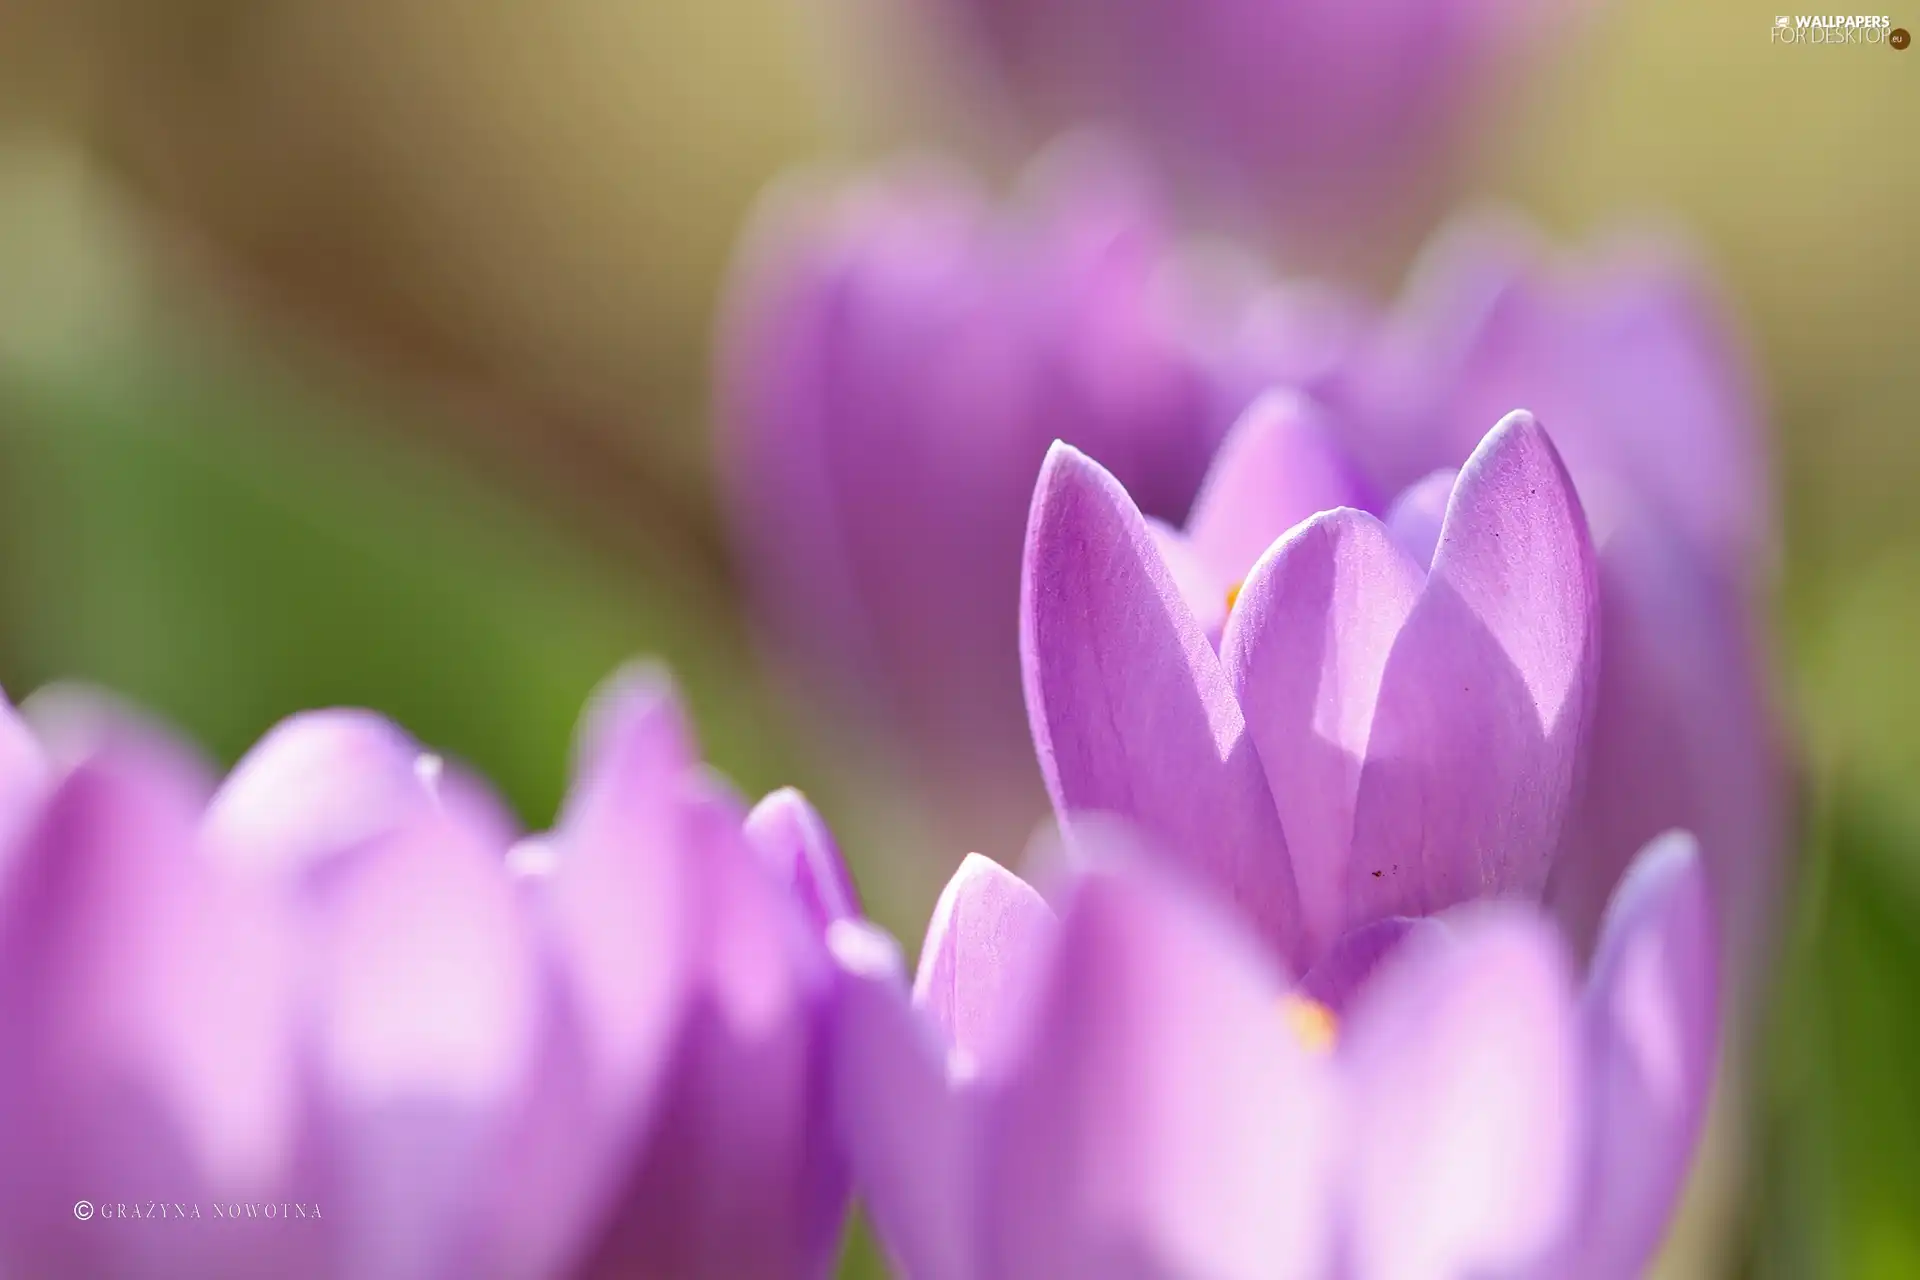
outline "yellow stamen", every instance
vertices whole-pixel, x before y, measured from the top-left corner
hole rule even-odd
[[[1227,611],[1230,613],[1235,606],[1245,584],[1244,579],[1228,588],[1225,598]]]
[[[1302,1046],[1313,1054],[1326,1054],[1332,1051],[1337,1041],[1338,1021],[1332,1010],[1317,1001],[1294,995],[1288,995],[1282,999],[1282,1014]]]

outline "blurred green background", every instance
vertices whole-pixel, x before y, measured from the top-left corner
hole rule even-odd
[[[574,716],[592,685],[630,654],[658,653],[676,669],[713,759],[752,791],[793,779],[817,789],[865,878],[880,879],[911,824],[842,792],[755,674],[713,508],[706,450],[707,342],[729,251],[755,193],[787,164],[858,159],[915,139],[978,150],[952,104],[900,98],[900,68],[875,57],[871,13],[802,0],[554,0],[544,5],[387,0],[10,0],[0,7],[0,681],[16,699],[56,679],[101,681],[181,724],[224,762],[296,707],[371,704],[492,777],[529,821],[545,821],[559,797]],[[1806,829],[1750,1113],[1729,1116],[1667,1270],[1673,1275],[1920,1277],[1920,422],[1920,52],[1775,48],[1753,3],[1625,1],[1602,9],[1489,125],[1464,187],[1518,203],[1566,235],[1646,216],[1675,222],[1700,243],[1744,316],[1767,385],[1785,522],[1777,628],[1782,694],[1805,739]],[[1421,218],[1339,263],[1377,286],[1398,278]],[[881,915],[911,939],[928,903],[924,881],[883,882]]]

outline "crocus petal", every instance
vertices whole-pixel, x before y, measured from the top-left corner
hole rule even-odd
[[[663,676],[643,669],[618,674],[597,694],[583,721],[576,776],[553,834],[523,843],[508,856],[508,869],[520,872],[528,909],[542,925],[587,1047],[597,1128],[617,1144],[648,1117],[669,1048],[685,1007],[694,926],[684,802],[696,755],[676,698]]]
[[[468,1273],[481,1269],[485,1224],[478,1213],[530,1077],[544,1029],[532,934],[492,846],[448,813],[430,811],[324,881],[317,891],[322,1006],[315,1057],[329,1176],[310,1198],[339,1205],[342,1273],[368,1277]]]
[[[4,694],[0,692],[0,837],[10,836],[24,812],[45,783],[48,763],[31,731],[14,710]]]
[[[843,920],[829,928],[828,944],[835,961],[834,1106],[854,1179],[876,1231],[897,1271],[916,1280],[968,1280],[978,1274],[974,1264],[972,1129],[966,1083],[949,1075],[947,1047],[910,1005],[902,958],[894,940],[865,922]]]
[[[689,802],[685,857],[693,884],[693,914],[698,923],[689,1007],[678,1033],[641,1156],[617,1200],[621,1209],[582,1271],[587,1276],[668,1275],[679,1277],[823,1276],[830,1261],[846,1205],[846,1181],[826,1104],[830,1092],[822,1024],[828,1005],[829,974],[823,940],[787,887],[777,882],[741,832],[739,815],[723,796],[694,795]]]
[[[1052,910],[1030,884],[980,854],[969,854],[944,889],[936,905],[922,950],[913,990],[914,1004],[944,1033],[954,1052],[974,1063],[991,1054],[1022,994],[1035,988],[1057,922]]]
[[[202,834],[210,854],[253,866],[296,868],[328,855],[349,850],[386,835],[431,805],[434,763],[411,737],[384,718],[366,710],[336,709],[300,713],[279,723],[248,752],[225,780],[208,808]]]
[[[1767,936],[1782,868],[1783,817],[1792,802],[1787,760],[1766,692],[1764,643],[1744,587],[1703,564],[1668,531],[1648,521],[1618,530],[1601,551],[1602,652],[1588,767],[1578,815],[1568,825],[1547,898],[1579,947],[1591,948],[1612,891],[1643,846],[1666,830],[1685,829],[1698,839],[1712,885],[1720,936],[1729,956],[1748,958]],[[1753,981],[1753,967],[1742,965],[1728,972],[1734,982]]]
[[[291,965],[285,935],[259,882],[229,878],[195,854],[193,831],[204,796],[196,765],[154,741],[107,744],[64,776],[21,837],[0,908],[0,1124],[8,1154],[0,1166],[0,1248],[13,1272],[40,1275],[176,1274],[229,1275],[283,1272],[307,1243],[232,1232],[96,1233],[75,1230],[75,1201],[147,1201],[159,1193],[180,1199],[290,1199],[287,1178],[295,1137],[294,1059],[288,995]]]
[[[1019,1065],[982,1100],[984,1274],[1018,1280],[1073,1276],[1318,1277],[1327,1265],[1333,1097],[1329,1063],[1295,1040],[1280,1010],[1285,985],[1246,936],[1169,885],[1137,871],[1088,873],[1069,891],[1054,960],[1035,1002]]]
[[[1384,520],[1395,543],[1423,568],[1430,566],[1437,547],[1447,508],[1458,477],[1457,469],[1448,468],[1434,472],[1406,489],[1397,497]]]
[[[1541,891],[1572,800],[1597,671],[1597,585],[1592,547],[1579,503],[1547,435],[1526,413],[1513,413],[1487,436],[1460,474],[1425,590],[1396,642],[1383,677],[1355,810],[1350,899],[1356,919],[1425,914],[1488,894]]]
[[[1674,1212],[1703,1124],[1714,1072],[1719,1030],[1717,960],[1712,907],[1702,860],[1692,837],[1675,833],[1651,843],[1629,871],[1611,903],[1591,973],[1584,1011],[1593,1071],[1594,1174],[1579,1255],[1584,1276],[1637,1275],[1653,1255]]]
[[[1240,581],[1271,544],[1295,525],[1322,511],[1364,505],[1361,486],[1319,410],[1296,392],[1270,392],[1250,406],[1233,428],[1216,455],[1185,530],[1200,557],[1229,584]]]
[[[1029,716],[1040,765],[1058,814],[1107,811],[1131,820],[1235,902],[1272,944],[1285,947],[1294,937],[1297,906],[1281,828],[1241,713],[1211,645],[1186,606],[1137,509],[1113,476],[1068,445],[1053,446],[1034,495],[1022,587],[1021,642]]]
[[[744,827],[748,838],[781,883],[788,884],[819,930],[824,931],[833,920],[860,916],[858,894],[831,831],[804,795],[794,788],[783,788],[767,795],[749,814]]]
[[[1363,775],[1381,682],[1398,637],[1422,590],[1425,574],[1395,546],[1381,522],[1366,513],[1344,509],[1315,516],[1276,544],[1249,575],[1222,640],[1222,660],[1248,725],[1283,825],[1300,899],[1306,954],[1314,956],[1357,921],[1349,912],[1355,799]]]
[[[1462,1276],[1524,1275],[1561,1242],[1577,1201],[1583,1157],[1580,1038],[1567,956],[1545,918],[1519,911],[1485,910],[1444,933],[1409,939],[1382,967],[1345,1022],[1355,1166],[1350,1239],[1355,1280],[1448,1280]]]
[[[1147,516],[1146,522],[1173,581],[1208,641],[1217,648],[1229,610],[1229,593],[1239,581],[1238,577],[1227,577],[1215,572],[1196,550],[1183,532],[1162,521]]]
[[[1300,993],[1339,1014],[1345,1011],[1368,981],[1397,948],[1420,935],[1448,928],[1436,917],[1419,918],[1393,917],[1371,922],[1341,936],[1300,982]]]

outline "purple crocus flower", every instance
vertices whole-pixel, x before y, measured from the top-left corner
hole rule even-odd
[[[1063,821],[1091,811],[1119,815],[1194,868],[1241,909],[1276,953],[1304,972],[1356,928],[1398,916],[1423,916],[1478,897],[1543,891],[1575,794],[1597,672],[1597,582],[1585,516],[1546,433],[1524,412],[1503,419],[1459,472],[1411,488],[1380,518],[1338,503],[1332,489],[1300,495],[1300,511],[1274,508],[1289,489],[1271,477],[1318,475],[1333,488],[1347,483],[1337,468],[1303,465],[1325,442],[1296,403],[1262,401],[1236,431],[1185,535],[1150,526],[1112,475],[1068,445],[1054,447],[1034,496],[1021,618],[1027,695],[1041,770]],[[1202,615],[1226,612],[1214,646]]]
[[[1184,517],[1211,453],[1249,393],[1229,393],[1219,368],[1231,322],[1205,311],[1138,186],[1116,161],[1079,147],[1058,152],[1032,174],[1022,199],[1003,211],[954,174],[927,168],[900,171],[824,201],[781,192],[762,213],[732,286],[722,335],[718,396],[732,524],[773,654],[828,708],[852,708],[911,751],[914,777],[965,845],[1023,840],[1042,808],[1021,712],[1015,631],[1022,520],[1047,445],[1062,437],[1101,457],[1151,514]]]
[[[1559,262],[1509,221],[1465,222],[1436,241],[1399,308],[1374,323],[1347,327],[1342,351],[1294,396],[1273,398],[1245,418],[1218,454],[1183,535],[1155,523],[1154,536],[1204,632],[1218,643],[1232,590],[1273,540],[1313,513],[1344,505],[1374,510],[1417,561],[1431,555],[1455,475],[1489,423],[1519,404],[1534,409],[1563,449],[1595,542],[1601,639],[1586,715],[1586,775],[1560,825],[1560,849],[1551,857],[1548,896],[1581,947],[1590,945],[1608,895],[1634,852],[1664,829],[1691,829],[1701,840],[1731,953],[1748,958],[1763,935],[1783,838],[1783,757],[1767,697],[1763,637],[1754,599],[1769,577],[1773,516],[1751,382],[1711,294],[1675,253],[1632,242],[1583,262]],[[1253,361],[1269,340],[1257,332],[1249,343]]]
[[[1474,110],[1573,5],[1539,0],[1499,3],[1406,0],[1358,6],[1327,0],[1156,0],[1119,6],[1076,0],[918,0],[938,49],[951,50],[981,99],[1010,104],[1021,133],[1092,123],[1116,125],[1147,146],[1162,166],[1205,194],[1251,211],[1278,212],[1311,231],[1327,233],[1335,218],[1375,220],[1439,176],[1437,161],[1459,142]]]
[[[1552,922],[1513,900],[1421,920],[1359,964],[1334,957],[1295,982],[1245,930],[1179,881],[1103,846],[1048,904],[1027,884],[977,855],[961,866],[936,910],[910,997],[892,941],[865,925],[842,923],[829,937],[841,966],[839,1104],[858,1188],[900,1273],[921,1280],[1184,1276],[1273,1280],[1459,1280],[1473,1276],[1618,1280],[1640,1273],[1663,1237],[1699,1135],[1715,1061],[1717,977],[1712,915],[1696,850],[1685,835],[1652,844],[1621,883],[1584,983]]]
[[[855,909],[837,854],[803,799],[780,792],[752,813],[704,776],[671,690],[656,676],[635,673],[610,683],[593,708],[567,807],[552,832],[519,839],[484,789],[369,712],[327,711],[298,715],[273,730],[216,790],[193,756],[154,729],[96,716],[78,741],[38,739],[0,703],[0,959],[0,1259],[9,1271],[43,1275],[452,1277],[622,1273],[789,1277],[824,1276],[836,1245],[847,1178],[825,1111],[826,923]],[[155,1210],[198,1213],[178,1223],[135,1222]]]

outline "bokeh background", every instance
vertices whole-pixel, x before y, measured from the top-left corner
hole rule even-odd
[[[852,166],[906,145],[954,148],[998,172],[965,108],[933,91],[875,10],[817,0],[478,0],[0,0],[0,681],[15,698],[58,680],[101,682],[180,724],[225,763],[288,711],[338,702],[376,707],[491,776],[530,822],[548,818],[563,787],[571,725],[589,688],[630,654],[660,654],[683,682],[711,758],[751,791],[794,779],[816,790],[885,922],[916,939],[932,888],[888,871],[920,830],[902,804],[855,791],[757,673],[713,499],[708,446],[709,340],[730,252],[756,194],[790,165]],[[1698,243],[1740,311],[1764,378],[1785,516],[1776,632],[1782,696],[1803,741],[1804,825],[1750,1104],[1719,1126],[1705,1188],[1666,1265],[1672,1276],[1920,1277],[1920,500],[1920,51],[1777,48],[1752,0],[1621,0],[1595,9],[1485,124],[1458,194],[1511,201],[1568,237],[1647,218],[1677,226]],[[1311,264],[1391,289],[1435,206]],[[871,1273],[871,1252],[854,1246],[849,1272]]]

